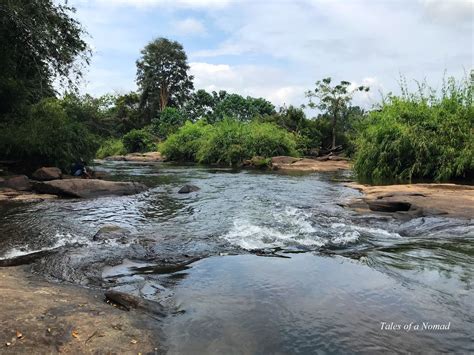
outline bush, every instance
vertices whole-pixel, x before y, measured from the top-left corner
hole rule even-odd
[[[121,139],[114,138],[110,138],[102,142],[102,143],[96,154],[96,157],[100,159],[111,156],[116,155],[121,155],[126,154],[126,150]]]
[[[405,88],[403,97],[389,97],[380,110],[371,112],[368,118],[363,124],[356,142],[357,150],[354,168],[360,180],[379,182],[386,180],[407,181],[414,179],[432,179],[439,181],[472,176],[474,169],[474,109],[472,103],[473,88],[467,79],[459,84],[451,78],[443,89],[441,97],[437,97],[431,89],[428,94],[425,87],[417,94],[408,94]]]
[[[167,159],[175,161],[184,161],[195,162],[197,161],[196,154],[201,144],[201,139],[205,136],[207,136],[208,130],[212,127],[203,121],[199,121],[195,123],[192,123],[188,121],[175,133],[169,136],[167,140],[160,145],[159,150]]]
[[[127,133],[122,138],[123,145],[127,153],[143,152],[147,152],[156,150],[156,146],[153,141],[153,137],[149,131],[145,129],[139,129],[141,130],[134,129]]]
[[[37,104],[32,106],[26,120],[18,125],[11,123],[0,128],[0,150],[5,157],[25,160],[37,165],[53,165],[65,170],[69,169],[71,163],[80,158],[89,160],[93,158],[98,147],[97,138],[89,132],[83,124],[71,121],[67,116],[59,100],[51,98],[43,100]]]
[[[160,147],[160,151],[170,160],[184,161],[191,161],[209,164],[238,165],[242,162],[255,156],[269,157],[277,155],[298,155],[296,148],[296,141],[294,135],[272,124],[255,122],[245,123],[230,119],[226,119],[213,125],[208,125],[203,122],[193,123],[188,122],[174,134],[170,136]]]

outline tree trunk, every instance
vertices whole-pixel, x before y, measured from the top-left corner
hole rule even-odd
[[[167,87],[166,88],[163,84],[160,89],[160,112],[162,112],[167,106],[169,97]]]
[[[336,131],[337,117],[337,113],[334,113],[332,121],[332,146],[331,148],[332,150],[336,148]]]

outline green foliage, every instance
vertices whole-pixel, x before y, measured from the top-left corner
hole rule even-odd
[[[170,107],[166,107],[163,111],[159,113],[157,117],[152,120],[152,132],[160,138],[165,138],[174,133],[183,125],[185,121],[182,113],[178,109]]]
[[[316,121],[307,119],[305,113],[301,108],[297,108],[293,106],[281,107],[278,113],[271,115],[261,116],[257,119],[262,122],[267,122],[275,124],[294,134],[296,142],[296,149],[303,154],[309,154],[313,148],[318,148],[321,144],[321,134],[317,125]]]
[[[160,146],[160,150],[169,160],[184,161],[191,161],[209,164],[234,165],[239,165],[245,160],[250,159],[255,156],[268,157],[279,155],[298,155],[296,148],[296,143],[294,135],[270,123],[263,123],[257,122],[243,123],[236,120],[226,119],[213,125],[207,124],[201,121],[194,123],[188,122],[174,134],[170,135],[166,141]]]
[[[115,138],[111,138],[102,142],[96,154],[96,158],[102,159],[110,156],[119,155],[123,155],[127,153],[127,152],[122,141],[122,139]]]
[[[360,126],[360,134],[357,140],[357,150],[354,168],[360,179],[378,182],[385,180],[433,179],[437,181],[472,176],[474,169],[474,124],[473,85],[466,79],[460,83],[451,78],[444,86],[440,97],[424,85],[420,87],[419,93],[411,94],[404,87],[402,97],[389,96],[382,106],[380,110],[371,112],[368,117]]]
[[[137,83],[140,89],[141,95],[141,107],[144,116],[149,120],[157,116],[158,112],[162,111],[170,104],[173,106],[180,107],[188,97],[191,90],[193,89],[192,76],[188,74],[189,66],[187,63],[187,56],[181,44],[175,41],[171,41],[165,38],[159,38],[147,44],[141,52],[142,56],[137,62]]]
[[[45,164],[54,165],[67,170],[70,164],[80,158],[88,160],[93,158],[98,146],[96,137],[91,134],[83,124],[71,120],[67,115],[60,101],[56,99],[45,99],[32,107],[26,120],[19,125],[9,123],[0,127],[0,151],[7,157],[29,161],[37,165]]]
[[[170,135],[165,142],[161,143],[159,148],[160,152],[170,160],[185,162],[196,162],[197,158],[196,156],[203,139],[208,136],[208,132],[213,128],[202,120],[195,123],[187,122],[175,133]]]
[[[142,152],[147,152],[156,150],[156,146],[153,140],[153,137],[149,131],[145,129],[139,129],[141,130],[134,129],[129,132],[123,136],[122,141],[123,141],[123,145],[127,153]]]
[[[18,0],[14,1],[2,1],[0,5],[0,68],[0,121],[18,121],[25,118],[29,109],[29,105],[39,102],[42,98],[54,96],[53,81],[57,80],[71,84],[81,75],[81,63],[88,63],[88,50],[86,42],[82,38],[84,32],[79,22],[72,17],[74,9],[66,4],[62,5],[52,0]]]
[[[228,117],[241,121],[249,121],[257,117],[275,114],[275,108],[273,104],[262,98],[246,97],[236,94],[231,94],[223,91],[208,93],[204,90],[198,90],[189,97],[183,109],[187,118],[193,121],[204,118],[210,123],[221,121]]]

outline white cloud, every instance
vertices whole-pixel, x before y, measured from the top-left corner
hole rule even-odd
[[[212,7],[221,8],[226,6],[230,4],[232,0],[82,0],[79,2],[86,3],[92,3],[96,2],[113,6],[130,6],[140,8],[159,7],[157,6],[166,7],[171,7],[194,8],[201,8]]]
[[[174,30],[177,33],[183,35],[205,35],[207,31],[203,23],[193,18],[186,18],[186,19],[179,21],[178,21],[173,24]]]
[[[472,27],[474,16],[474,0],[421,0],[427,15],[432,19],[441,23],[452,24],[463,22],[470,22]]]
[[[245,96],[262,97],[267,99],[277,106],[292,104],[298,106],[305,102],[304,93],[307,87],[298,83],[298,78],[292,78],[285,75],[285,71],[281,69],[269,66],[257,65],[237,65],[233,66],[225,64],[213,64],[202,62],[190,62],[191,72],[195,77],[195,87],[198,89],[204,89],[208,91],[215,91],[224,90],[237,93]]]

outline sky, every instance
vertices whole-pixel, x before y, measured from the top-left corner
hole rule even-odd
[[[303,92],[313,88],[316,81],[329,76],[336,81],[345,80],[357,85],[368,85],[372,89],[367,93],[358,94],[354,102],[368,108],[379,101],[382,93],[398,92],[400,75],[405,76],[411,84],[426,79],[432,85],[439,88],[444,74],[461,78],[474,67],[473,29],[474,17],[474,0],[68,0],[77,9],[76,16],[88,33],[86,38],[93,51],[92,61],[80,90],[97,96],[107,93],[124,93],[136,89],[136,61],[140,56],[141,49],[151,40],[162,36],[177,41],[184,45],[196,89],[225,90],[247,96],[264,97],[278,106],[292,104],[298,106],[307,102]]]

